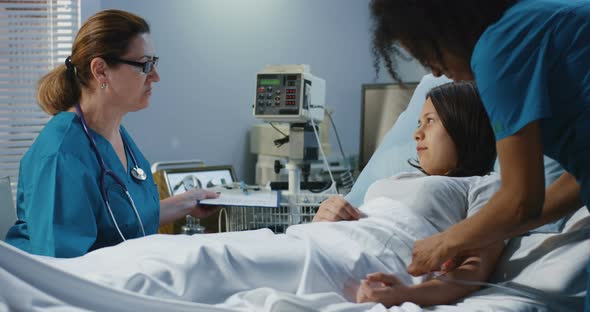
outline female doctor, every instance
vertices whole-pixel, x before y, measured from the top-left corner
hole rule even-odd
[[[437,76],[443,74],[454,80],[475,80],[495,133],[501,172],[501,188],[478,213],[439,234],[417,242],[413,251],[413,261],[408,269],[411,274],[418,275],[439,269],[444,262],[557,219],[585,205],[590,209],[590,51],[590,0],[463,0],[443,1],[427,0],[411,1],[389,0],[372,0],[370,7],[374,21],[373,46],[377,59],[382,58],[391,75],[399,81],[394,62],[400,46],[408,51]],[[543,154],[557,160],[567,172],[545,190],[544,185]],[[586,299],[586,311],[590,311],[590,299]]]
[[[140,17],[124,11],[105,10],[89,18],[79,30],[72,48],[72,55],[65,60],[65,64],[57,67],[39,81],[38,101],[42,109],[53,116],[21,160],[17,196],[17,221],[7,234],[7,242],[30,253],[58,257],[76,257],[96,249],[117,244],[124,240],[156,233],[159,225],[164,225],[188,214],[203,217],[215,211],[197,205],[199,199],[217,197],[215,193],[196,189],[161,201],[147,161],[121,123],[124,115],[147,107],[153,86],[160,79],[156,67],[158,58],[155,54],[147,22]]]

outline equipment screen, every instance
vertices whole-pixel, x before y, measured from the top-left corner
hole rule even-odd
[[[278,79],[261,79],[260,81],[260,85],[280,85],[280,80]]]

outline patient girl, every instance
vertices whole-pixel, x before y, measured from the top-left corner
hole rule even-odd
[[[488,175],[492,170],[496,155],[493,132],[474,84],[470,83],[449,83],[433,89],[429,92],[418,121],[418,127],[414,134],[418,159],[409,163],[420,170],[422,174],[402,174],[373,183],[365,196],[365,202],[378,197],[385,197],[406,202],[421,215],[425,216],[439,232],[476,212],[498,188],[497,174]],[[361,282],[356,298],[358,302],[379,302],[389,307],[408,301],[423,305],[452,303],[474,291],[478,288],[433,279],[407,287],[395,275],[383,273],[368,274]],[[446,273],[448,278],[475,281],[485,281],[491,273],[503,246],[497,245],[485,250],[478,251],[473,257],[467,257],[461,260],[456,269]],[[339,196],[335,196],[322,203],[313,221],[359,220],[360,211],[352,206]]]

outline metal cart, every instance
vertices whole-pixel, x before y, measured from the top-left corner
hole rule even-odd
[[[268,228],[277,233],[284,233],[288,226],[296,224],[307,223],[311,222],[321,202],[334,194],[328,194],[306,193],[301,192],[296,194],[281,193],[280,206],[276,208],[260,207],[231,206],[225,207],[225,218],[222,217],[223,211],[220,215],[220,230],[223,221],[224,222],[226,231],[237,231],[252,230],[264,228]]]

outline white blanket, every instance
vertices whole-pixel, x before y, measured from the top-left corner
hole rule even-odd
[[[82,257],[71,259],[57,259],[27,255],[5,244],[0,244],[0,310],[71,311],[77,310],[126,311],[328,311],[423,311],[411,302],[388,310],[380,304],[357,304],[350,302],[359,280],[368,273],[378,271],[393,272],[408,283],[421,282],[419,278],[411,278],[405,271],[414,241],[433,234],[434,230],[430,224],[399,203],[390,199],[378,198],[365,204],[362,211],[368,216],[356,222],[308,224],[290,227],[286,234],[276,235],[266,230],[205,235],[185,236],[154,235],[95,251]],[[517,308],[512,310],[528,311],[526,307],[543,312],[543,304],[495,293],[492,288],[492,295],[469,298],[457,306],[442,306],[434,309],[439,311],[476,310],[483,306]]]
[[[411,258],[411,249],[415,240],[431,235],[436,232],[429,223],[398,202],[384,198],[377,198],[363,206],[364,219],[354,222],[304,224],[290,227],[286,234],[276,235],[269,230],[188,236],[154,235],[144,238],[131,240],[113,247],[100,249],[78,258],[66,259],[39,258],[54,267],[90,281],[116,289],[161,298],[220,305],[228,308],[253,311],[279,311],[275,304],[304,304],[313,309],[324,308],[333,304],[344,304],[353,299],[359,281],[369,273],[378,271],[397,272],[407,284],[422,280],[409,277],[405,269]]]

